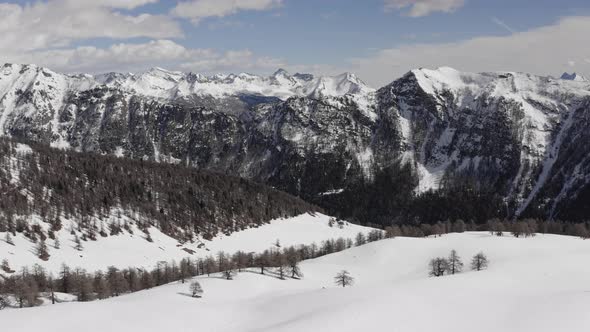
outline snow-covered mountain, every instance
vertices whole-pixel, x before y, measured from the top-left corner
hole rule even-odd
[[[545,207],[553,214],[560,200],[588,184],[588,149],[578,144],[588,137],[587,126],[590,101],[590,82],[559,80],[520,73],[462,73],[450,68],[440,68],[436,70],[421,69],[413,71],[383,90],[396,98],[403,130],[406,156],[415,162],[421,180],[418,190],[438,189],[443,178],[458,172],[460,177],[470,173],[481,181],[486,179],[506,193],[507,203],[514,204],[516,214],[520,214],[534,201],[543,205],[548,203],[537,200],[540,192],[553,188],[554,200]]]
[[[281,69],[268,78],[247,74],[206,76],[155,69],[140,74],[64,75],[31,65],[5,65],[0,72],[0,133],[73,149],[185,164],[253,179],[297,195],[344,217],[386,224],[399,217],[429,220],[463,217],[481,220],[494,216],[526,215],[578,219],[583,217],[590,191],[590,149],[589,145],[590,81],[558,79],[511,72],[487,73],[464,73],[448,68],[413,70],[376,92],[350,73],[328,78],[301,74],[290,75]],[[444,206],[427,215],[419,205],[425,199]],[[458,199],[469,208],[454,212],[447,206]],[[436,197],[423,194],[432,190],[438,193]]]
[[[581,82],[587,82],[588,80],[587,78],[581,75],[579,75],[576,73],[568,74],[570,73],[564,72],[560,78],[564,80],[569,80]]]
[[[114,88],[150,97],[169,99],[185,98],[193,96],[211,96],[217,98],[229,97],[243,94],[276,97],[283,100],[296,96],[341,96],[347,94],[357,95],[367,93],[373,90],[354,75],[349,73],[329,77],[315,77],[309,74],[299,74],[291,75],[283,69],[278,70],[270,76],[266,77],[245,73],[225,75],[204,76],[199,74],[170,71],[157,67],[138,74],[131,74],[109,73],[95,76],[96,82]]]

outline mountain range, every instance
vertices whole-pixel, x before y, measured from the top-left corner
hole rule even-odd
[[[34,65],[5,64],[0,70],[0,135],[42,143],[66,149],[184,165],[247,178],[293,194],[322,207],[329,213],[363,223],[426,222],[461,218],[478,222],[497,217],[528,217],[579,220],[589,213],[590,183],[590,82],[577,75],[564,75],[559,79],[514,72],[464,73],[448,67],[413,70],[383,87],[374,90],[353,74],[324,77],[278,71],[268,77],[247,74],[207,76],[155,68],[140,74],[65,75]]]

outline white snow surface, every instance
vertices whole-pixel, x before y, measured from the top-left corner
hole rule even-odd
[[[572,237],[541,235],[531,238],[496,237],[485,233],[447,234],[438,238],[399,238],[384,240],[305,262],[301,266],[305,276],[302,280],[282,280],[258,274],[254,271],[240,273],[231,282],[215,276],[197,278],[204,290],[204,297],[196,299],[188,296],[188,284],[175,283],[111,299],[86,303],[68,303],[25,309],[12,309],[0,311],[1,326],[8,331],[48,331],[73,332],[134,331],[299,332],[303,331],[344,332],[368,331],[517,332],[527,331],[544,332],[566,331],[581,332],[590,330],[590,318],[588,314],[590,265],[583,263],[590,258],[590,242]],[[490,260],[490,269],[478,272],[467,270],[457,275],[434,278],[428,277],[427,263],[432,257],[447,256],[451,249],[455,249],[467,265],[469,258],[482,250]],[[341,288],[333,284],[335,273],[347,269],[355,279],[353,287]]]
[[[372,228],[346,223],[340,228],[336,222],[331,228],[329,224],[331,217],[318,213],[314,215],[304,214],[292,218],[272,220],[267,224],[233,233],[229,236],[221,234],[209,241],[198,237],[194,243],[180,243],[176,240],[164,234],[154,227],[149,228],[149,232],[153,242],[147,242],[145,234],[132,224],[133,235],[124,230],[122,234],[105,237],[97,236],[97,241],[82,241],[83,251],[75,250],[75,236],[70,234],[73,224],[67,220],[62,222],[64,226],[55,234],[60,243],[59,249],[54,248],[54,241],[50,239],[45,240],[50,256],[49,261],[42,261],[35,254],[36,245],[19,233],[12,238],[14,246],[4,242],[6,233],[0,232],[0,260],[7,259],[12,269],[17,270],[23,266],[41,265],[50,272],[58,272],[63,262],[72,267],[81,267],[89,271],[104,270],[111,265],[119,268],[134,267],[153,268],[160,261],[178,261],[185,257],[197,258],[217,254],[220,250],[231,254],[238,251],[253,252],[261,252],[274,246],[278,239],[282,247],[305,244],[309,245],[313,243],[320,245],[322,241],[341,237],[353,239],[360,232],[367,234]],[[46,228],[47,225],[38,220],[39,225]],[[130,220],[123,215],[121,221]],[[76,235],[81,238],[81,233]],[[194,250],[194,254],[188,253]]]
[[[297,74],[292,75],[281,69],[267,77],[244,73],[238,74],[206,76],[199,74],[169,71],[161,68],[153,68],[148,71],[136,74],[124,74],[112,73],[99,75],[95,77],[98,82],[106,85],[120,88],[143,95],[168,99],[187,97],[193,95],[220,98],[242,94],[253,94],[284,99],[295,96],[306,96],[319,97],[326,96],[335,97],[347,95],[366,95],[374,91],[353,74],[347,73],[335,76],[305,77]]]

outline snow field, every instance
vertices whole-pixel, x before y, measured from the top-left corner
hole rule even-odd
[[[134,331],[265,331],[280,332],[311,331],[533,331],[589,331],[590,321],[587,310],[590,299],[590,266],[584,263],[590,258],[590,242],[573,237],[542,235],[531,238],[496,237],[485,233],[447,234],[438,238],[399,238],[383,240],[304,262],[301,267],[305,276],[303,280],[281,280],[251,272],[240,273],[233,281],[227,281],[215,276],[198,278],[205,291],[203,299],[188,297],[188,284],[174,283],[149,290],[106,300],[87,303],[71,303],[18,310],[0,311],[0,320],[5,328],[23,331]],[[428,277],[427,264],[429,259],[438,256],[447,256],[451,249],[456,249],[467,268],[462,274],[434,278]],[[490,260],[490,269],[478,272],[467,270],[469,258],[482,250]],[[355,279],[355,286],[341,289],[333,284],[333,276],[342,269],[347,269]]]
[[[366,234],[373,229],[352,224],[347,224],[340,228],[336,222],[331,228],[328,223],[331,217],[319,213],[315,215],[305,214],[291,218],[272,220],[268,224],[234,233],[229,236],[220,234],[210,241],[199,238],[193,243],[181,244],[176,240],[164,234],[154,227],[148,229],[153,242],[148,242],[144,233],[132,225],[133,235],[123,229],[122,234],[105,237],[97,236],[97,241],[82,241],[83,251],[78,251],[74,242],[75,236],[70,234],[70,221],[64,221],[62,229],[55,234],[61,244],[59,249],[54,248],[54,240],[46,239],[50,257],[46,262],[38,258],[35,250],[37,245],[19,233],[12,238],[14,246],[5,242],[6,233],[0,232],[0,261],[7,258],[12,269],[18,271],[20,267],[39,264],[50,272],[58,272],[63,262],[72,268],[80,267],[89,271],[104,270],[111,265],[119,268],[136,267],[144,267],[148,269],[155,267],[158,262],[164,261],[169,262],[173,260],[180,261],[183,257],[200,258],[222,251],[232,254],[238,251],[253,252],[261,252],[274,246],[278,239],[282,247],[315,243],[319,246],[322,241],[341,237],[353,239],[360,231]],[[122,216],[121,222],[125,223],[126,217]],[[39,220],[41,226],[48,227]],[[196,252],[191,254],[184,249]]]

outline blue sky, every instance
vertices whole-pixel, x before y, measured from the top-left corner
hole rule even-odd
[[[110,0],[98,1],[64,0],[24,1],[0,1],[0,22],[15,23],[0,25],[0,56],[10,62],[34,62],[62,71],[138,71],[153,66],[206,73],[236,71],[270,73],[280,66],[289,70],[333,74],[339,71],[354,71],[373,86],[383,84],[415,67],[448,65],[471,71],[501,70],[526,71],[546,75],[558,75],[562,70],[590,73],[590,54],[585,36],[590,26],[590,2],[579,0],[321,0],[132,0]]]

